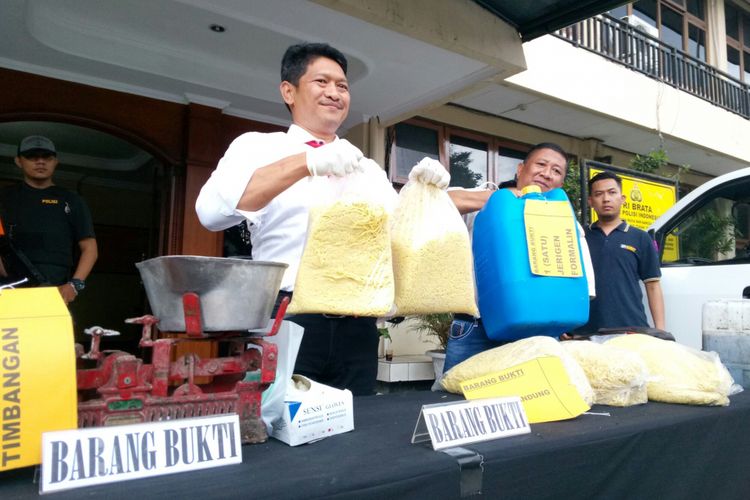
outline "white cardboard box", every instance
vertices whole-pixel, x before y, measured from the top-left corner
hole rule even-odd
[[[287,388],[282,415],[273,422],[271,436],[292,446],[294,446],[321,439],[333,435],[353,430],[353,407],[351,391],[338,389],[315,382],[300,375],[293,375],[292,381]],[[298,389],[297,385],[307,387],[307,391]]]

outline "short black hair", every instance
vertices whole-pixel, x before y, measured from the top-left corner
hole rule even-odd
[[[281,82],[287,81],[296,87],[299,83],[300,78],[306,71],[308,66],[311,62],[319,57],[326,57],[336,62],[342,69],[346,76],[348,63],[346,58],[340,51],[326,43],[300,43],[288,47],[282,59],[281,66]]]
[[[562,155],[565,160],[565,165],[566,173],[567,175],[568,160],[568,156],[561,146],[555,143],[549,142],[544,142],[535,145],[528,151],[524,159],[524,163],[530,158],[533,153],[539,150],[545,149],[549,149],[554,151]]]
[[[608,171],[601,171],[593,177],[588,180],[588,189],[590,194],[593,184],[596,182],[603,180],[611,179],[615,180],[621,192],[622,190],[622,179],[617,175],[612,172]]]

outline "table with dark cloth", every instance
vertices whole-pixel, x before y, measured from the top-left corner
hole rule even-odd
[[[483,456],[482,493],[486,498],[552,498],[735,499],[750,497],[750,390],[731,397],[730,407],[703,407],[654,403],[626,408],[595,406],[591,412],[608,412],[610,416],[587,414],[568,421],[532,425],[530,434],[464,446]],[[109,499],[182,498],[367,498],[420,499],[459,498],[461,471],[455,458],[422,444],[409,444],[422,404],[459,400],[456,396],[426,391],[417,391],[354,398],[355,431],[294,448],[273,439],[263,444],[243,446],[243,464],[91,487],[54,494],[52,498],[105,498]],[[39,486],[33,483],[34,467],[0,473],[0,499],[35,498]]]

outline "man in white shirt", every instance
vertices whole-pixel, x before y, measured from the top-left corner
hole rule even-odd
[[[335,134],[348,113],[350,101],[346,59],[340,51],[326,44],[303,43],[289,47],[282,59],[280,93],[291,114],[293,123],[286,133],[246,133],[235,139],[202,189],[196,203],[196,210],[203,225],[212,231],[222,230],[247,220],[251,233],[252,255],[254,260],[283,262],[289,265],[282,280],[280,296],[291,295],[305,242],[309,208],[312,202],[311,176],[343,176],[363,168],[369,162],[357,148]],[[331,317],[320,314],[300,314],[286,318],[305,328],[294,372],[331,386],[350,389],[354,395],[373,394],[376,380],[378,335],[374,317]],[[440,171],[423,173],[427,181],[446,187],[448,174],[441,166]]]
[[[203,225],[211,230],[222,230],[247,220],[251,234],[253,260],[282,262],[289,265],[280,284],[282,295],[291,295],[305,242],[311,192],[309,179],[315,175],[344,175],[358,169],[362,153],[347,141],[337,137],[336,132],[348,114],[350,98],[346,75],[347,61],[339,51],[325,44],[300,44],[289,47],[282,61],[280,90],[282,98],[291,113],[293,123],[286,133],[245,133],[233,141],[197,199],[196,210]],[[321,315],[300,315],[290,318],[306,329],[294,371],[322,383],[350,389],[356,394],[371,394],[375,380],[378,337],[374,318],[327,318]]]

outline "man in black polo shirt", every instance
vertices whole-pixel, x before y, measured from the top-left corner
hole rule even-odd
[[[620,177],[610,172],[602,172],[589,179],[589,204],[597,214],[598,220],[586,229],[586,237],[596,277],[596,297],[591,301],[589,321],[576,332],[595,333],[601,328],[649,327],[643,305],[640,281],[644,282],[650,310],[656,328],[664,330],[664,304],[660,281],[661,274],[658,255],[653,242],[648,234],[622,220],[620,214],[625,197],[622,193],[622,182]]]
[[[43,284],[57,286],[65,303],[70,303],[85,286],[85,282],[98,256],[98,252],[90,213],[84,201],[76,194],[53,185],[52,178],[58,163],[56,150],[52,141],[43,136],[30,136],[23,139],[19,145],[15,163],[23,171],[23,182],[3,189],[0,193],[0,215],[7,235],[13,244],[31,263],[42,276]],[[80,251],[80,256],[74,268],[74,244]]]

